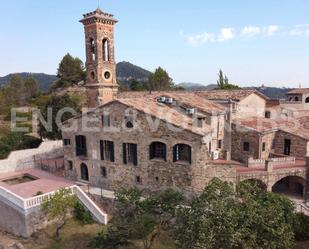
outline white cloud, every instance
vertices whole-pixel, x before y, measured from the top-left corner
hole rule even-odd
[[[309,37],[309,24],[303,24],[301,25],[297,25],[292,29],[290,30],[289,34],[293,36],[298,36]]]
[[[241,34],[243,36],[251,37],[260,35],[264,35],[269,36],[273,35],[277,32],[279,31],[279,26],[275,25],[270,25],[266,27],[252,26],[247,26],[242,29]]]
[[[222,42],[229,40],[236,38],[235,37],[234,29],[232,28],[222,28],[220,34],[217,39],[217,41]]]
[[[290,27],[285,27],[276,25],[260,26],[246,26],[238,31],[232,27],[220,29],[217,33],[212,33],[206,32],[199,34],[191,35],[187,35],[182,31],[178,32],[181,36],[185,37],[188,43],[193,46],[199,46],[211,42],[213,43],[218,42],[224,42],[241,37],[251,38],[254,37],[264,37],[273,36],[277,34],[284,36],[296,36],[309,37],[309,24],[303,24],[301,25],[297,25]]]
[[[268,27],[264,27],[264,29],[263,29],[265,33],[269,36],[271,36],[278,31],[279,31],[279,27],[276,25],[269,25]]]
[[[251,37],[261,34],[262,30],[260,27],[254,26],[247,26],[243,28],[241,32],[241,35]]]
[[[215,36],[214,34],[205,32],[205,33],[189,36],[187,36],[187,41],[190,45],[194,46],[198,46],[209,42],[214,42],[215,40]]]

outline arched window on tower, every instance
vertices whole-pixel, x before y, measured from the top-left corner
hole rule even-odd
[[[96,51],[95,46],[95,42],[93,38],[90,38],[90,48],[91,56],[91,60],[94,61],[96,60],[96,56],[95,49]]]
[[[109,41],[106,37],[103,41],[103,59],[105,62],[110,61],[110,46]]]

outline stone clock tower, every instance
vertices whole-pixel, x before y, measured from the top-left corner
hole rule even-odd
[[[83,19],[79,22],[83,23],[85,31],[86,47],[86,63],[87,77],[86,81],[87,95],[87,102],[88,108],[93,108],[111,101],[116,97],[118,90],[118,86],[116,78],[116,65],[114,53],[114,26],[117,22],[113,15],[105,13],[99,8],[92,12],[85,14]]]

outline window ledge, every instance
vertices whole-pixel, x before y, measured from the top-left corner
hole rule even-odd
[[[165,164],[166,160],[162,158],[154,158],[149,160],[152,162],[164,162]]]
[[[192,165],[189,163],[191,162],[185,161],[176,161],[175,163],[179,165],[188,166]]]

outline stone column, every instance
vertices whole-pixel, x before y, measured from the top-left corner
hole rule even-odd
[[[305,203],[307,204],[309,201],[309,156],[307,156],[306,158],[305,156],[306,164],[306,174],[305,189]]]
[[[266,170],[268,173],[272,173],[273,171],[274,165],[272,161],[268,160],[266,160]]]

